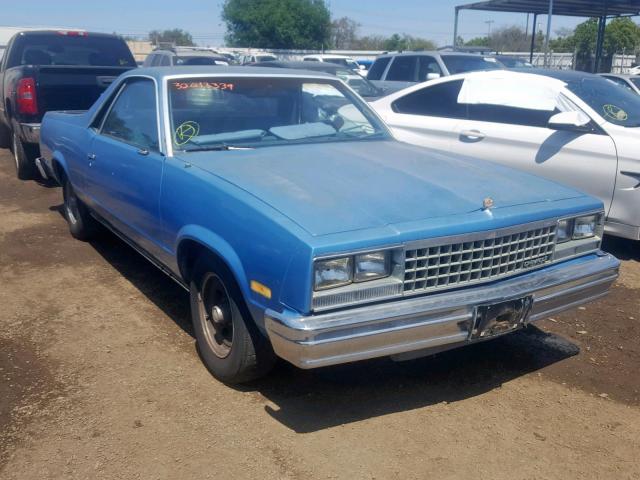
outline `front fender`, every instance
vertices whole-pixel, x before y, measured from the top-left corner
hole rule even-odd
[[[186,225],[179,230],[176,243],[174,250],[177,254],[182,243],[186,240],[190,240],[198,243],[209,249],[218,256],[223,259],[233,274],[245,298],[249,299],[249,286],[245,270],[239,256],[231,245],[224,239],[220,236],[204,227],[197,225]]]

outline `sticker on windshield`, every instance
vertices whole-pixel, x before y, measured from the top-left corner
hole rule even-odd
[[[235,86],[233,83],[223,82],[194,81],[190,82],[183,82],[177,81],[172,83],[173,88],[176,90],[201,89],[214,90],[227,90],[231,91],[234,90]]]
[[[626,111],[614,105],[610,104],[603,105],[604,116],[615,121],[623,122],[628,119],[628,115]]]
[[[181,146],[189,142],[192,138],[197,137],[199,133],[200,127],[198,123],[193,121],[186,121],[177,127],[175,131],[174,140],[177,146]]]

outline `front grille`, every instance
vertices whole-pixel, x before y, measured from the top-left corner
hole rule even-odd
[[[478,238],[468,241],[428,245],[423,248],[407,249],[405,257],[405,271],[404,288],[405,294],[414,292],[419,293],[447,288],[454,288],[476,283],[484,282],[511,275],[548,263],[552,260],[555,245],[556,225],[552,225],[491,238]]]

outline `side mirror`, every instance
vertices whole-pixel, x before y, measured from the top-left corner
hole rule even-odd
[[[590,131],[589,125],[591,121],[590,117],[583,112],[579,111],[571,111],[569,112],[561,112],[551,117],[548,122],[548,128],[556,130],[565,130],[579,132],[585,132]]]
[[[441,78],[441,74],[437,73],[428,73],[426,77],[426,81],[435,80]]]
[[[358,65],[358,69],[360,70],[364,70],[366,69],[364,65]]]

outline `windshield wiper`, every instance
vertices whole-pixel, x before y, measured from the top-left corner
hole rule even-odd
[[[185,149],[182,151],[189,152],[212,151],[244,150],[252,150],[255,148],[244,146],[231,145],[224,143],[220,143],[211,145],[206,145]]]

